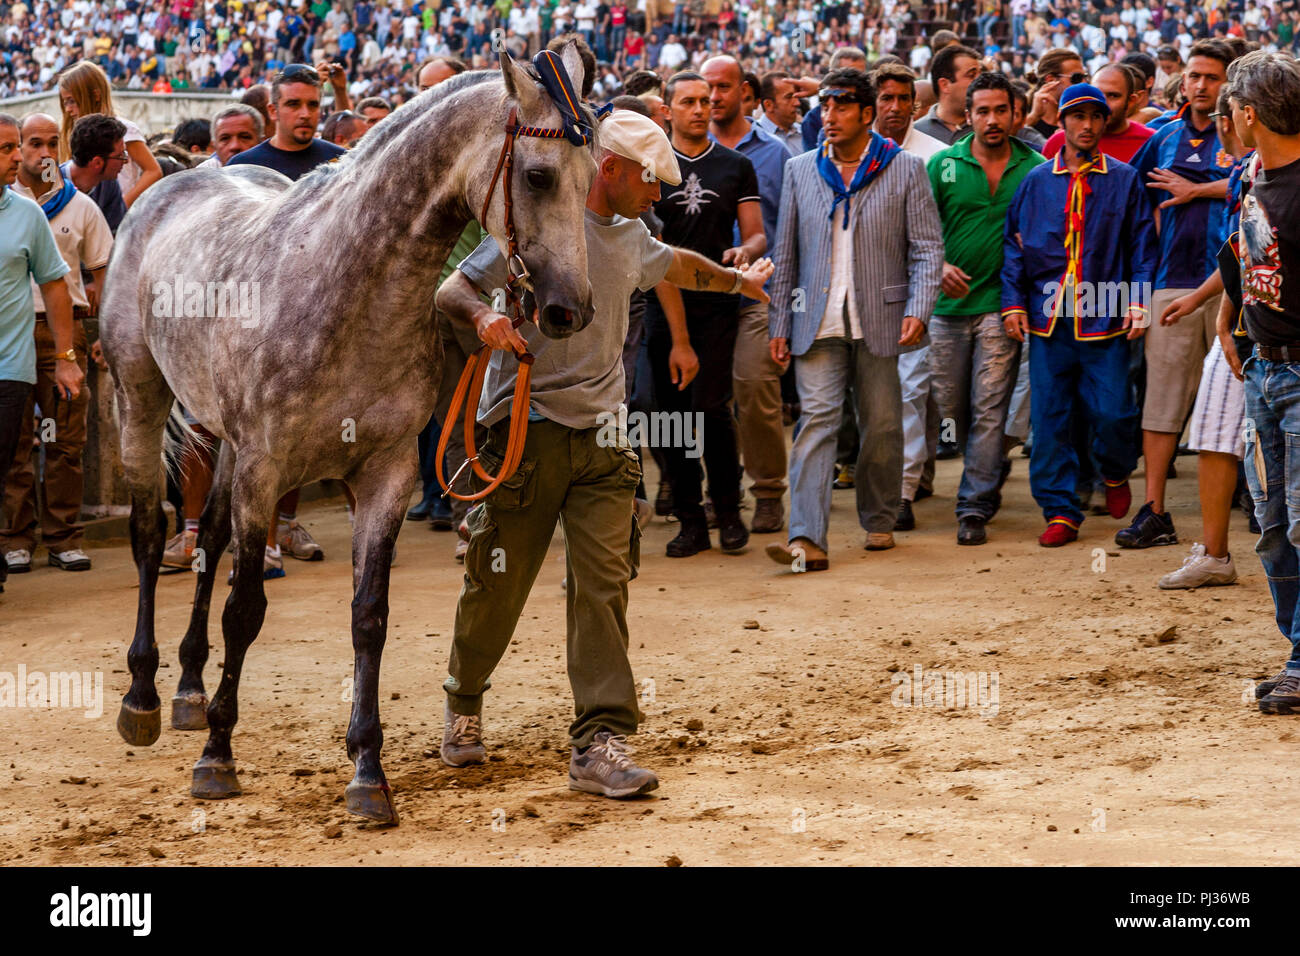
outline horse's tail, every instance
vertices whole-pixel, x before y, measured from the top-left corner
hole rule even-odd
[[[164,431],[162,455],[163,464],[169,477],[180,482],[179,463],[187,445],[191,443],[203,448],[211,449],[213,444],[210,439],[196,430],[185,418],[184,410],[178,401],[174,401]]]

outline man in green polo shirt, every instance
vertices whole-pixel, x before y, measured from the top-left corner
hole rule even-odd
[[[16,118],[0,112],[0,495],[19,440],[31,440],[32,420],[26,406],[37,378],[33,280],[41,291],[55,350],[55,396],[70,401],[79,394],[85,380],[73,349],[73,322],[71,297],[63,277],[70,269],[60,254],[43,208],[9,188],[17,177],[21,158],[19,126]],[[0,593],[7,575],[7,564],[0,558]],[[58,408],[41,410],[47,415],[58,422]]]
[[[1000,508],[1004,458],[1003,433],[1019,364],[1020,344],[1005,333],[1000,313],[1002,240],[1007,209],[1023,177],[1044,158],[1011,134],[1014,93],[1008,80],[1000,72],[983,73],[969,85],[966,98],[967,120],[973,132],[928,160],[928,171],[943,230],[945,257],[940,295],[929,327],[934,394],[940,407],[955,411],[959,445],[964,445],[964,468],[957,499],[958,545],[978,545],[987,542],[985,524]]]

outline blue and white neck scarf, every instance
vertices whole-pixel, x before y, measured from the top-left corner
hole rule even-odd
[[[857,192],[869,185],[880,172],[901,152],[901,148],[891,140],[881,136],[873,130],[868,147],[848,188],[844,186],[843,179],[832,158],[832,144],[824,141],[817,158],[818,172],[835,193],[830,218],[834,220],[835,212],[840,203],[844,203],[843,229],[849,229],[851,197]]]

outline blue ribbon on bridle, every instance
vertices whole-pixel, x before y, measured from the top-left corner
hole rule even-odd
[[[588,146],[592,141],[592,128],[585,118],[581,106],[581,100],[573,88],[560,56],[553,51],[543,50],[533,58],[532,63],[541,82],[562,114],[562,128],[552,131],[543,131],[532,128],[520,129],[521,135],[544,135],[548,133],[557,138],[562,135],[576,146]]]

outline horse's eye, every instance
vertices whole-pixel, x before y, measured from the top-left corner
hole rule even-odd
[[[526,176],[528,184],[531,188],[538,190],[548,190],[552,188],[554,184],[554,175],[552,171],[544,169],[533,169],[527,171]]]

